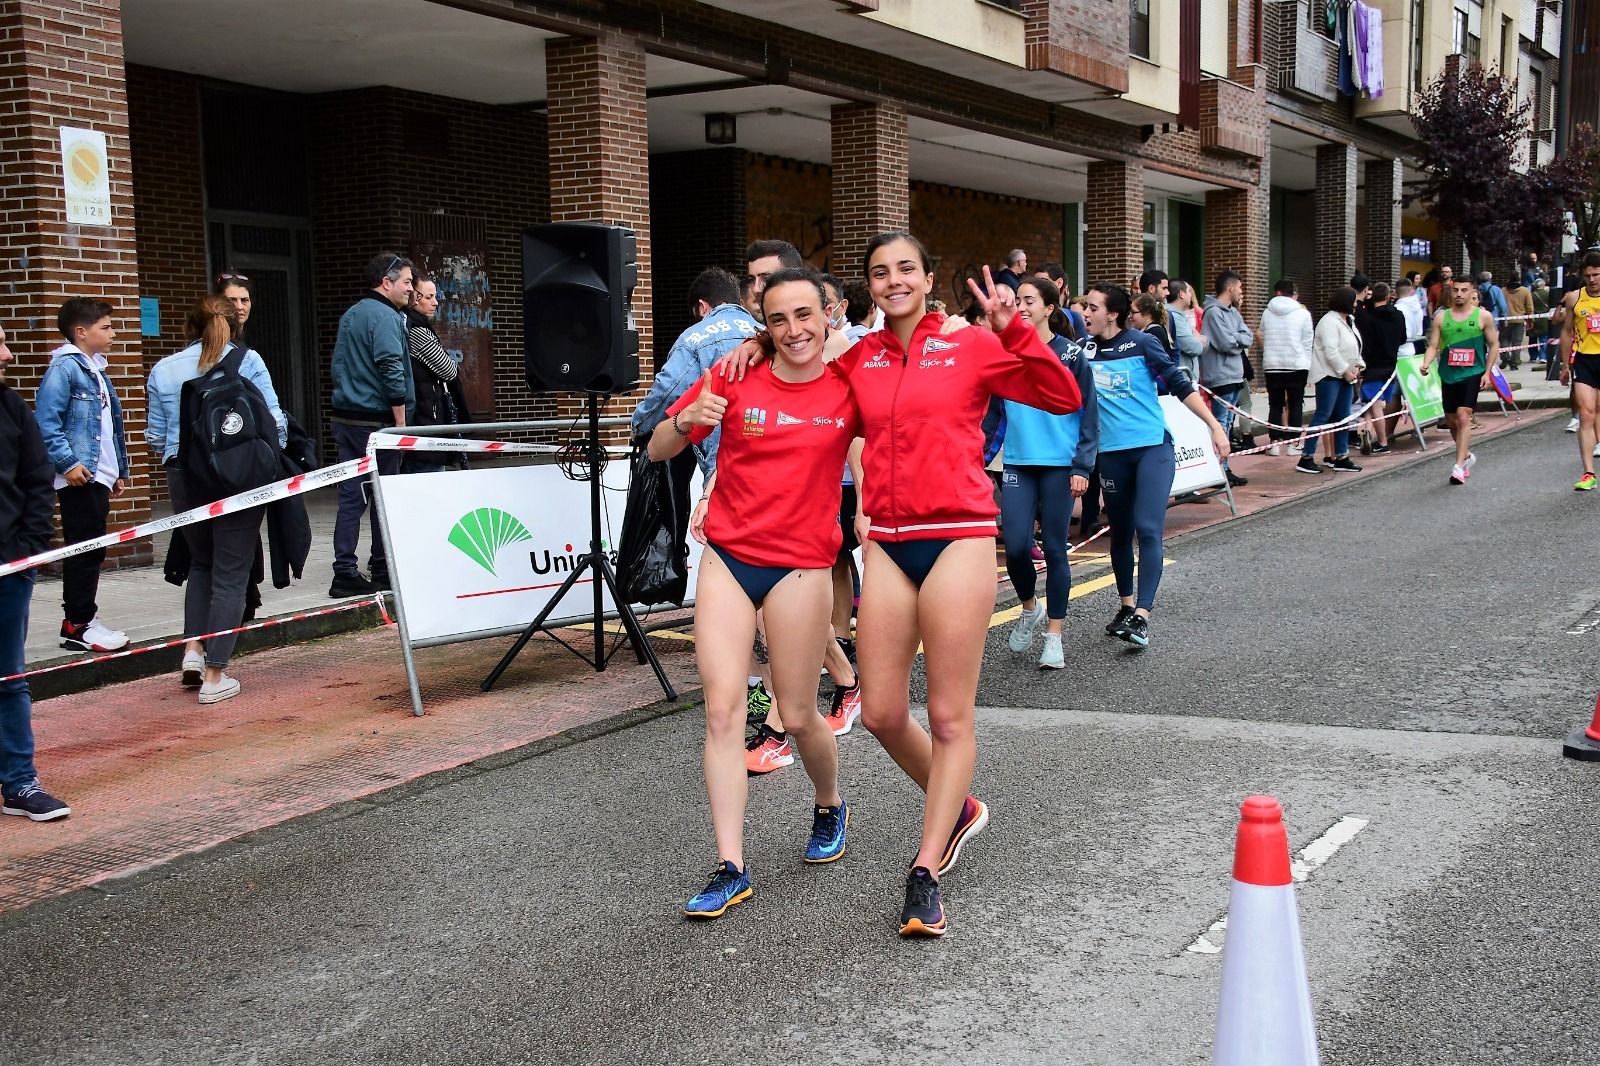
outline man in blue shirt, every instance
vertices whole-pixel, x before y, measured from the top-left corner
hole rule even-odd
[[[731,274],[721,268],[713,267],[700,272],[690,287],[689,300],[699,321],[681,334],[673,344],[666,359],[659,367],[647,395],[641,400],[632,417],[631,425],[634,436],[650,434],[663,418],[668,407],[699,380],[706,370],[745,340],[755,335],[761,329],[753,317],[739,304],[739,285]],[[693,454],[707,479],[713,474],[720,437],[720,427],[703,444],[692,446]]]

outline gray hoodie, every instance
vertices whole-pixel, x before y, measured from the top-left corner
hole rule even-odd
[[[1253,343],[1254,335],[1235,306],[1222,304],[1214,295],[1205,299],[1202,326],[1206,347],[1200,358],[1201,384],[1213,389],[1241,384],[1244,380],[1243,357]]]

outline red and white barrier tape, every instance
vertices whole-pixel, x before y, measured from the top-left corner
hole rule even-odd
[[[384,600],[384,594],[379,592],[371,600],[364,598],[312,611],[268,619],[194,637],[185,636],[154,644],[141,646],[114,653],[96,654],[62,663],[1,677],[0,682],[6,682],[163,650],[184,645],[191,641],[205,641],[226,635],[242,633],[377,605],[384,625],[393,625]]]
[[[0,578],[64,559],[195,524],[230,513],[274,502],[371,473],[373,460],[363,457],[305,473],[182,512],[25,558],[0,564]],[[375,447],[386,450],[471,452],[484,453],[547,453],[557,450],[555,446],[515,443],[374,434]]]
[[[1398,379],[1398,367],[1383,384],[1383,386],[1372,399],[1341,421],[1320,426],[1306,427],[1277,425],[1258,418],[1229,402],[1218,397],[1204,386],[1197,386],[1211,402],[1220,404],[1238,415],[1242,415],[1256,425],[1283,432],[1304,432],[1317,434],[1337,431],[1358,423],[1378,401],[1391,384]]]
[[[0,578],[63,559],[202,522],[226,514],[274,502],[368,473],[372,465],[372,459],[362,458],[319,469],[162,518],[113,532],[97,538],[72,544],[34,556],[0,564]]]

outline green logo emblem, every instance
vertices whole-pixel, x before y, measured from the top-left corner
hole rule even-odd
[[[468,513],[457,522],[448,535],[448,542],[492,575],[496,574],[495,559],[500,549],[510,544],[533,540],[532,535],[520,520],[506,511],[485,506]]]

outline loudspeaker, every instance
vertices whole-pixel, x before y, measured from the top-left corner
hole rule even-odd
[[[628,392],[639,384],[638,336],[629,306],[637,279],[636,234],[631,228],[598,223],[560,222],[527,227],[522,233],[525,364],[528,387],[535,392],[552,391],[581,392],[609,395]]]

